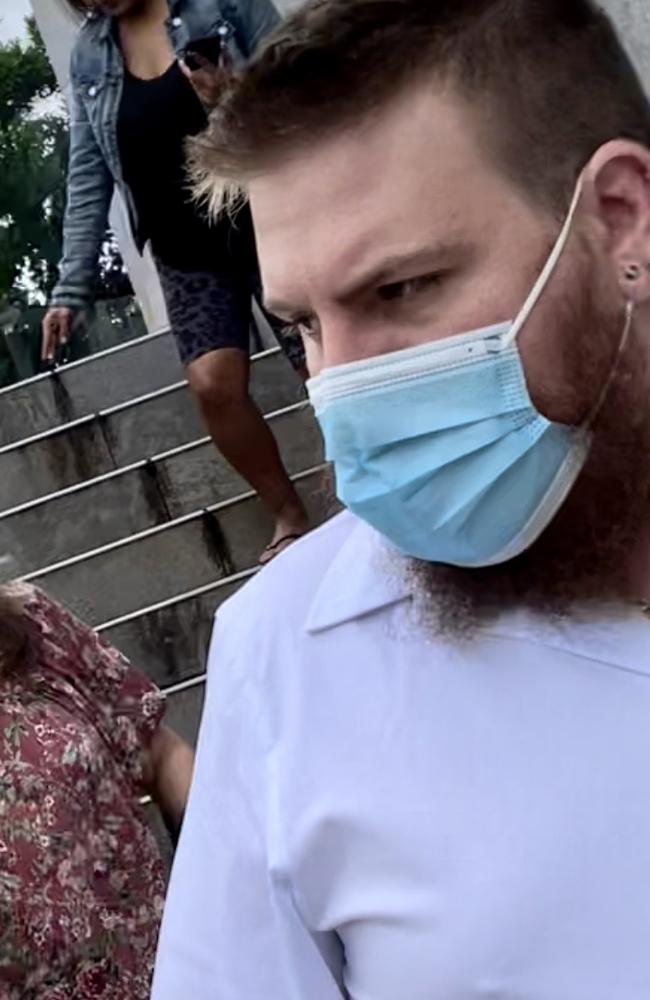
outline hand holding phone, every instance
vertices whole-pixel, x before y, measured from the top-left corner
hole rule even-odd
[[[215,36],[193,40],[187,44],[184,59],[180,63],[181,69],[193,87],[204,106],[209,109],[216,104],[225,88],[232,79],[234,72],[234,64],[227,44],[234,32],[229,24],[222,22]]]
[[[218,27],[216,35],[193,40],[187,44],[184,61],[186,66],[193,72],[209,68],[204,64],[208,63],[215,68],[232,69],[232,59],[228,47],[228,43],[234,33],[232,26],[225,22]]]

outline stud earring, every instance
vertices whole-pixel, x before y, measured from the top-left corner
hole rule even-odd
[[[642,273],[642,268],[640,264],[636,263],[628,264],[624,271],[624,279],[629,282],[634,282],[638,281]]]

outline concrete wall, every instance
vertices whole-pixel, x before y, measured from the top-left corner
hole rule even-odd
[[[619,28],[626,42],[649,93],[650,93],[650,3],[646,0],[601,0],[601,5],[613,19]]]

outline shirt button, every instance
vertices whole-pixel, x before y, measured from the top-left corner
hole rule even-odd
[[[94,98],[97,94],[97,87],[95,86],[91,86],[88,91],[88,95],[92,98]]]
[[[176,28],[180,27],[182,24],[182,19],[178,16],[173,18],[172,22],[172,26]]]

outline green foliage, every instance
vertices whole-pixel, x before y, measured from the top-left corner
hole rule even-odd
[[[40,326],[43,310],[36,306],[46,303],[57,277],[65,199],[68,145],[68,130],[64,103],[34,19],[26,19],[26,36],[24,40],[0,44],[0,387],[38,372],[40,352]],[[114,238],[107,235],[99,266],[97,298],[110,300],[132,294]],[[88,339],[77,337],[74,344],[76,351],[88,351]],[[111,333],[117,321],[110,319]]]
[[[43,111],[43,100],[53,104],[57,90],[56,81],[34,20],[28,18],[26,40],[0,44],[0,297],[24,298],[29,293],[19,291],[19,279],[26,266],[30,275],[29,285],[32,297],[47,296],[55,279],[56,267],[60,251],[60,237],[65,196],[65,176],[67,152],[67,126],[63,112],[56,109]]]
[[[30,111],[35,99],[48,97],[57,91],[57,83],[53,71],[50,66],[44,45],[33,18],[28,18],[26,22],[27,36],[25,41],[13,41],[0,45],[0,129],[6,129]]]

